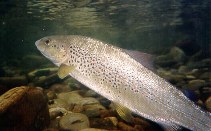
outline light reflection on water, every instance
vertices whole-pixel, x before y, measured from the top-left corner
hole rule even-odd
[[[176,41],[176,39],[184,38],[185,35],[174,31],[176,27],[183,24],[182,20],[180,16],[181,12],[181,0],[174,1],[164,0],[160,1],[154,0],[107,0],[64,0],[56,1],[58,0],[39,1],[29,0],[27,4],[27,13],[34,17],[42,20],[46,20],[56,22],[55,26],[61,25],[65,26],[65,30],[60,30],[56,29],[59,33],[64,32],[61,34],[71,34],[69,30],[74,30],[77,34],[82,35],[86,35],[100,39],[108,42],[115,43],[121,47],[142,50],[154,50],[162,44],[171,43],[172,41]],[[168,32],[169,36],[165,39],[165,33],[170,30],[172,31]]]
[[[96,1],[92,2],[91,0],[76,0],[78,1],[62,0],[58,1],[56,0],[40,1],[36,1],[32,0],[27,3],[28,10],[27,8],[27,13],[35,17],[38,17],[44,20],[49,20],[62,19],[67,22],[72,23],[72,26],[78,26],[82,27],[93,26],[97,26],[104,21],[110,21],[115,25],[121,24],[125,24],[125,26],[133,26],[130,27],[138,30],[148,28],[157,28],[157,25],[162,26],[168,26],[181,25],[182,23],[180,16],[179,18],[181,7],[181,0],[173,1],[162,1],[149,0],[139,1],[135,0],[131,1],[119,0],[114,1],[110,0],[104,0]]]

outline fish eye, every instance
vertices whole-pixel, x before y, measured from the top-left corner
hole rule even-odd
[[[48,38],[46,41],[45,39],[45,44],[48,45],[49,45],[50,40]]]

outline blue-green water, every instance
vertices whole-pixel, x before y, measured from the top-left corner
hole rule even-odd
[[[139,50],[151,53],[160,53],[174,46],[176,42],[188,39],[195,41],[207,54],[210,42],[209,38],[210,30],[210,4],[208,0],[163,0],[159,1],[155,0],[93,0],[41,0],[37,1],[33,0],[2,0],[0,3],[0,53],[1,58],[6,58],[21,57],[28,54],[38,53],[34,45],[35,41],[43,36],[52,35],[73,34],[90,36],[116,45],[125,48]]]

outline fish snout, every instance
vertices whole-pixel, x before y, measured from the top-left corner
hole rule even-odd
[[[41,40],[37,40],[35,43],[35,44],[39,51],[43,52],[45,49],[42,45]]]
[[[40,42],[40,40],[37,40],[35,43],[36,46],[38,46]]]

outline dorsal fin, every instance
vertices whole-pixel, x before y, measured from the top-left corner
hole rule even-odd
[[[154,71],[154,64],[153,66],[154,57],[153,55],[145,53],[138,51],[129,50],[123,49],[123,51],[138,62],[140,63],[145,67],[153,71]]]

